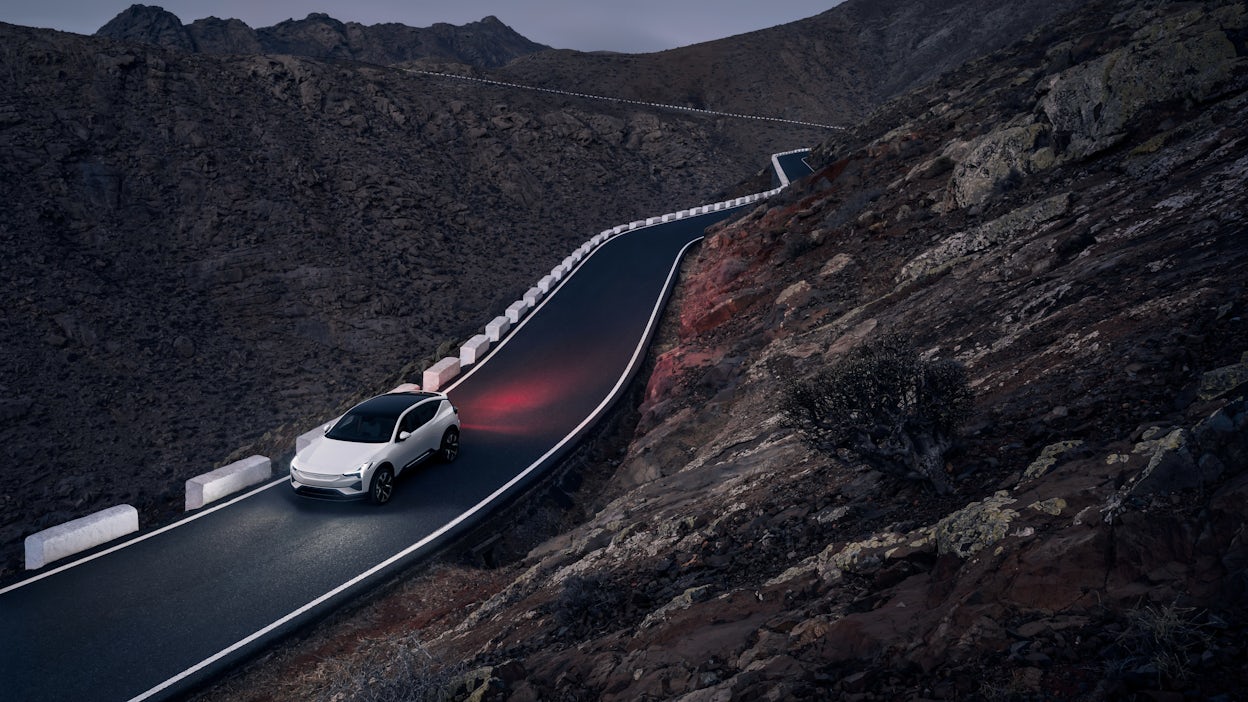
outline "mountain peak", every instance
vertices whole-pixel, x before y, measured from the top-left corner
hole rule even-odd
[[[194,42],[179,17],[161,7],[138,4],[134,4],[124,10],[97,31],[95,35],[120,40],[162,45],[189,51],[194,50]]]

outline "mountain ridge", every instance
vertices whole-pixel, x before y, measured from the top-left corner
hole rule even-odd
[[[158,6],[133,4],[101,27],[94,35],[121,41],[136,41],[185,51],[219,55],[238,54],[292,54],[321,59],[340,59],[387,65],[424,59],[449,60],[484,68],[498,67],[520,56],[549,49],[522,36],[493,16],[458,26],[439,22],[427,28],[416,28],[397,23],[362,24],[355,22],[341,22],[324,13],[311,13],[301,20],[289,19],[272,26],[254,29],[238,19],[201,18],[186,25],[175,15]]]

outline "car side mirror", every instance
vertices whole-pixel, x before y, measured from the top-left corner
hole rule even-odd
[[[397,441],[400,442],[404,441],[411,436],[411,432],[405,431],[401,431],[397,437]]]

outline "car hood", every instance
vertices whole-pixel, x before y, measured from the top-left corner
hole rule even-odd
[[[350,472],[382,451],[387,444],[350,442],[322,437],[314,441],[296,456],[295,463],[296,469],[310,473],[325,475],[340,475]]]

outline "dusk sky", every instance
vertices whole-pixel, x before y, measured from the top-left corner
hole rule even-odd
[[[529,39],[558,48],[631,52],[652,52],[725,37],[814,16],[838,4],[842,0],[721,0],[717,2],[669,0],[524,0],[457,0],[437,3],[396,0],[274,0],[260,3],[253,0],[167,0],[153,3],[177,15],[185,24],[209,16],[240,19],[254,28],[269,26],[291,18],[301,19],[312,12],[324,12],[337,19],[368,24],[395,22],[423,28],[440,21],[459,25],[493,15]],[[114,4],[92,0],[0,0],[0,21],[28,26],[47,27],[90,35],[131,4],[124,1]]]

